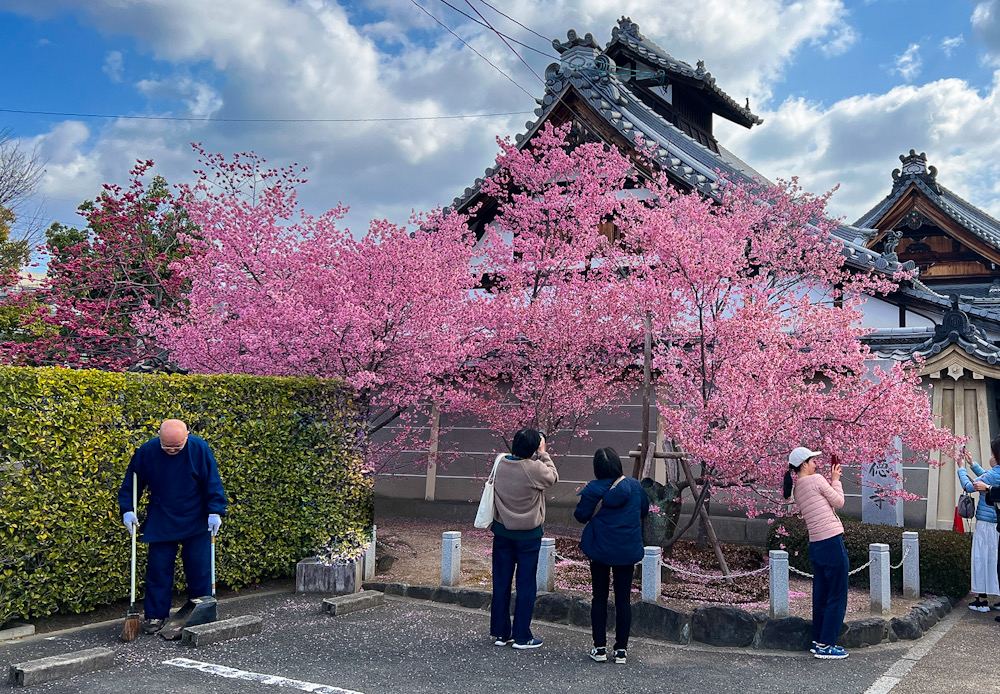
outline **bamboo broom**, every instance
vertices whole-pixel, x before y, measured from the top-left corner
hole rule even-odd
[[[131,535],[131,585],[130,604],[121,636],[121,640],[125,642],[133,642],[140,632],[141,625],[139,613],[135,603],[136,587],[136,540],[137,528],[130,527]],[[137,474],[133,472],[133,513],[136,513],[137,505]]]

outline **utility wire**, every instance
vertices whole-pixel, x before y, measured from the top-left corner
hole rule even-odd
[[[128,115],[59,112],[0,108],[0,112],[18,114],[87,118],[131,119],[140,120],[248,123],[340,123],[363,122],[388,122],[480,118],[528,114],[531,111],[526,111],[436,116],[412,117],[358,118],[331,119],[261,118],[257,119],[249,118],[245,119],[231,118]]]
[[[535,97],[501,69],[480,53],[473,47],[422,6],[414,0],[409,1],[423,12],[465,45],[512,83],[533,100]]]
[[[488,24],[485,20],[481,21],[461,10],[445,0],[440,0],[443,4],[477,24],[484,27],[489,28],[503,37],[527,49],[535,52],[548,58],[558,60],[558,56],[553,55],[549,52],[542,51],[520,41],[506,34],[499,32]],[[479,16],[482,17],[481,13]]]
[[[480,2],[507,19],[513,22],[522,28],[544,40],[551,45],[552,40],[527,27],[495,7],[485,0],[479,0]]]
[[[476,8],[472,5],[471,0],[466,0],[467,5],[484,21],[490,30],[497,34],[501,40],[529,70],[539,81],[544,83],[545,80],[538,75],[535,71],[513,47],[501,33],[490,24]]]

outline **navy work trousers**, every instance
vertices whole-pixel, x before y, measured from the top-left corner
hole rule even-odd
[[[627,649],[631,623],[631,587],[634,575],[634,564],[611,566],[591,560],[590,565],[592,578],[593,596],[591,611],[593,642],[596,647],[606,646],[607,613],[610,582],[613,573],[613,578],[616,613],[616,638],[614,649]]]
[[[536,596],[536,572],[541,542],[541,538],[518,540],[494,535],[492,565],[493,573],[493,586],[491,606],[491,635],[508,639],[513,638],[516,643],[526,643],[533,638],[530,628]],[[516,570],[516,594],[512,627],[510,617],[511,585]]]
[[[840,634],[847,607],[849,561],[842,534],[821,541],[809,543],[809,557],[813,565],[814,576],[813,583],[813,597],[812,641],[828,645],[836,645]]]
[[[211,535],[205,531],[194,536],[180,540],[149,543],[149,548],[145,582],[144,612],[147,619],[164,619],[168,617],[171,604],[174,576],[174,569],[178,546],[181,546],[181,557],[188,588],[189,599],[211,595],[211,574],[210,553]]]

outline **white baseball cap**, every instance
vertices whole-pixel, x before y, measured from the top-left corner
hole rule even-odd
[[[805,447],[796,447],[789,455],[788,461],[790,466],[798,468],[806,461],[817,456],[821,455],[822,451],[814,451]]]

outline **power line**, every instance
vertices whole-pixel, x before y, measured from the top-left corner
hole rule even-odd
[[[544,51],[537,49],[514,38],[509,35],[499,32],[487,23],[484,17],[481,21],[461,10],[450,3],[446,0],[439,0],[445,5],[475,23],[492,30],[500,36],[510,40],[518,45],[535,52],[545,57],[558,60],[558,57]],[[479,16],[482,17],[481,13]]]
[[[529,114],[529,111],[450,115],[413,117],[355,118],[330,119],[318,118],[250,118],[245,119],[231,118],[164,116],[127,115],[60,112],[0,108],[0,112],[18,114],[86,118],[124,119],[170,121],[220,122],[233,123],[335,123],[420,121],[433,120],[482,118]]]
[[[501,40],[529,70],[539,81],[544,83],[545,80],[540,77],[535,71],[513,47],[501,33],[493,27],[473,5],[470,0],[466,0],[467,5],[484,21],[490,30],[497,34]]]
[[[446,25],[435,17],[427,10],[414,0],[409,1],[413,4],[470,49],[513,84],[528,96],[534,100],[534,96],[501,69],[480,53]]]
[[[485,0],[479,0],[480,2],[507,19],[513,22],[522,28],[551,44],[552,40],[527,27],[495,7]]]

